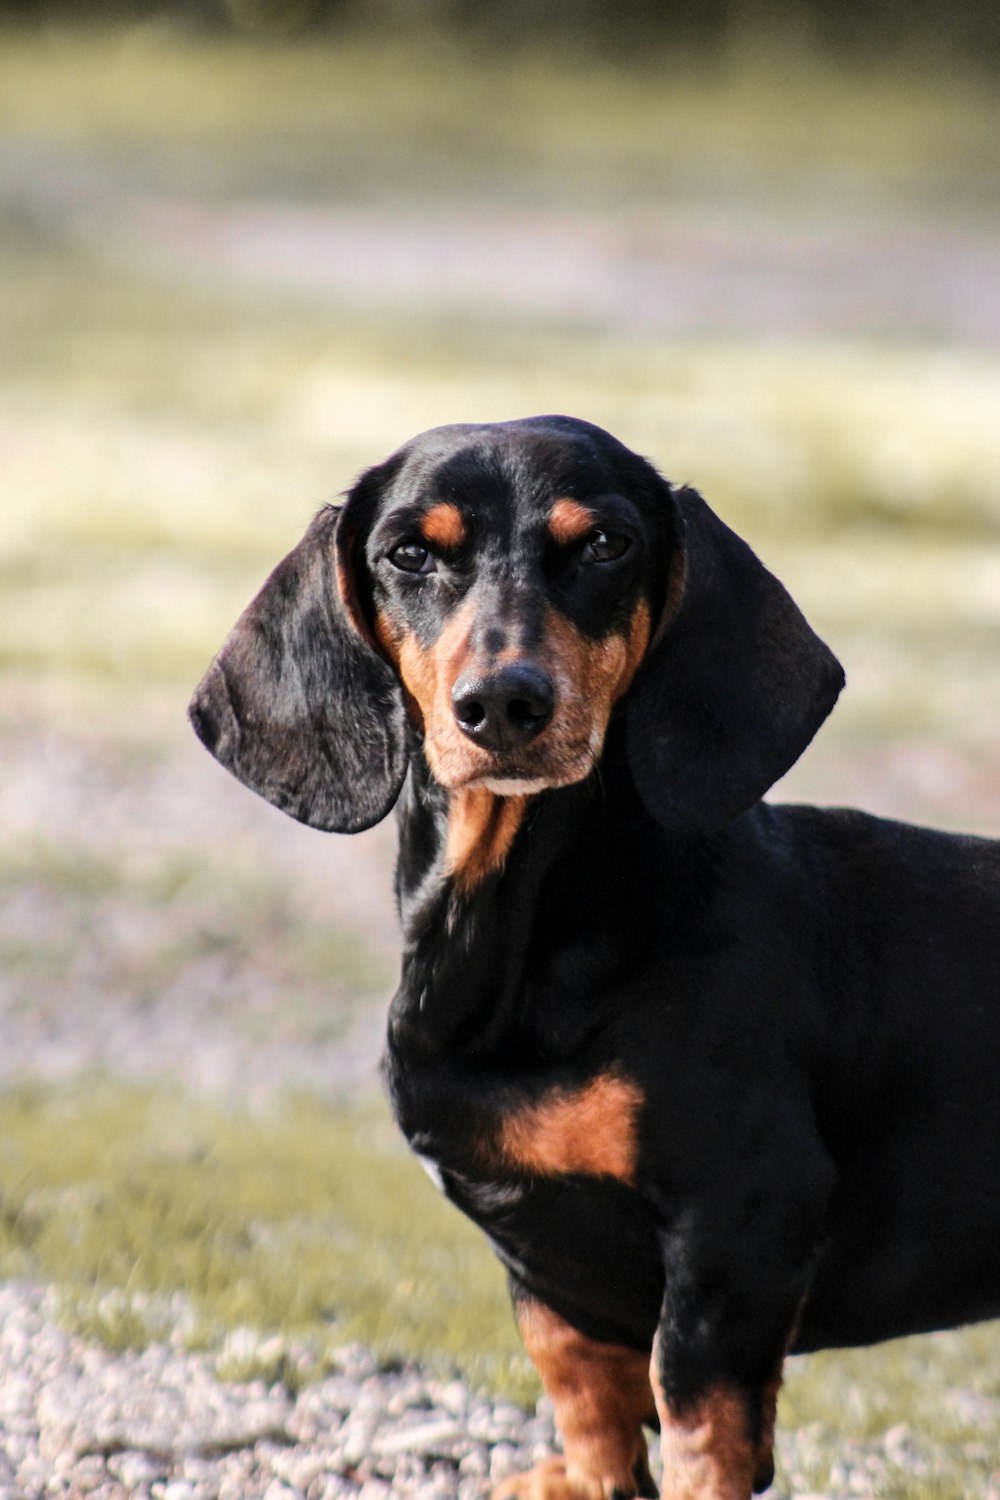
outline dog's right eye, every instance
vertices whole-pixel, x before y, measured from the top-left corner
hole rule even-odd
[[[596,528],[590,533],[582,554],[584,561],[601,563],[614,561],[624,555],[631,545],[630,538],[622,534]]]
[[[433,555],[426,546],[415,541],[408,541],[399,544],[389,552],[388,557],[393,566],[403,571],[414,573],[429,574],[436,571],[436,563]]]

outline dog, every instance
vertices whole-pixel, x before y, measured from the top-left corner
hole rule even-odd
[[[228,770],[271,803],[320,830],[359,832],[398,809],[397,893],[404,935],[401,982],[390,1009],[384,1073],[400,1127],[448,1197],[483,1229],[507,1270],[520,1333],[553,1404],[564,1451],[494,1492],[527,1500],[592,1500],[655,1495],[643,1428],[658,1429],[668,1500],[743,1500],[771,1484],[776,1402],[786,1353],[873,1342],[1000,1315],[1000,843],[926,830],[848,810],[772,805],[761,798],[798,758],[834,706],[845,678],[781,585],[691,488],[675,486],[604,430],[575,418],[550,417],[430,430],[360,477],[342,505],[324,508],[241,617],[195,694],[190,712],[197,735]]]

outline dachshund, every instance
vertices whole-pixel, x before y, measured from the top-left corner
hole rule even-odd
[[[390,1007],[384,1074],[400,1128],[448,1197],[482,1228],[507,1270],[519,1331],[553,1404],[564,1451],[494,1492],[527,1500],[594,1500],[655,1495],[643,1428],[658,1430],[668,1500],[743,1500],[771,1484],[776,1404],[784,1356],[990,1319],[1000,1313],[1000,842],[926,830],[853,811],[763,802],[835,706],[844,673],[777,580],[692,488],[675,486],[604,430],[578,419],[550,416],[428,431],[361,476],[342,505],[325,507],[243,614],[195,694],[190,712],[198,737],[234,776],[288,814],[319,829],[356,833],[397,810],[400,846],[396,886],[404,938],[400,985]]]

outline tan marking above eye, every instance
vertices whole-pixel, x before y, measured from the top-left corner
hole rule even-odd
[[[645,1098],[638,1084],[614,1072],[599,1075],[577,1090],[556,1089],[546,1098],[517,1110],[505,1118],[500,1129],[500,1150],[505,1160],[523,1169],[545,1175],[576,1173],[613,1177],[625,1183],[634,1183],[638,1151],[637,1122]]]
[[[466,540],[466,528],[464,516],[458,507],[450,502],[440,502],[427,510],[422,517],[420,523],[421,534],[427,542],[445,549],[456,549]]]
[[[588,508],[579,502],[569,498],[561,498],[555,502],[548,519],[548,528],[555,541],[561,545],[567,545],[583,539],[595,528],[597,521],[595,514]]]

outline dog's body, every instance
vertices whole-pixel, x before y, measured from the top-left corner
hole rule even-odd
[[[670,1500],[741,1500],[770,1482],[775,1403],[784,1356],[1000,1315],[1000,844],[913,828],[852,812],[769,806],[759,799],[802,751],[835,702],[843,674],[777,582],[691,491],[673,489],[605,432],[561,417],[428,433],[360,480],[341,511],[326,510],[244,615],[197,693],[191,713],[200,737],[237,776],[290,813],[317,826],[355,832],[399,806],[398,891],[405,937],[402,980],[390,1014],[386,1076],[404,1133],[455,1202],[484,1228],[509,1271],[521,1333],[554,1403],[566,1453],[502,1490],[534,1500],[652,1495],[641,1425],[659,1423]]]

